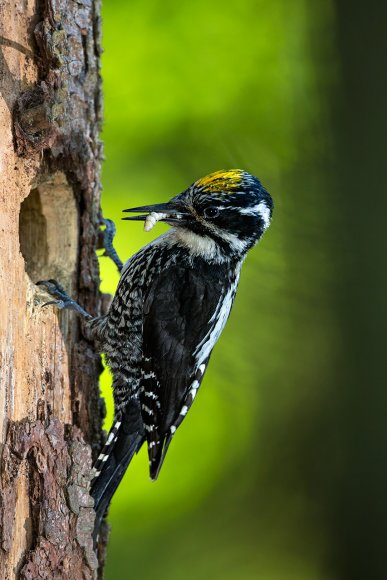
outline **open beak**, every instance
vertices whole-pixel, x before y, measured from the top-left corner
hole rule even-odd
[[[127,209],[123,210],[123,212],[132,213],[141,213],[142,215],[131,216],[122,218],[123,220],[142,221],[147,222],[151,216],[150,215],[154,216],[154,224],[157,221],[162,221],[167,223],[170,225],[177,225],[175,224],[183,225],[192,219],[192,216],[189,212],[186,206],[173,200],[169,201],[171,202]]]

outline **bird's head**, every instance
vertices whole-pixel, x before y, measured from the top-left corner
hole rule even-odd
[[[188,231],[195,236],[215,242],[223,252],[238,256],[243,255],[258,241],[270,224],[273,208],[272,198],[257,178],[245,171],[238,169],[218,171],[196,181],[182,193],[174,197],[166,203],[123,210],[132,213],[146,212],[146,215],[128,217],[123,219],[145,221],[145,228],[148,232],[157,221],[163,221],[171,225]]]

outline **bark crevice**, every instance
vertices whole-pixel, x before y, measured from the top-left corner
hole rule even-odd
[[[92,542],[92,533],[95,515],[93,508],[93,502],[89,494],[91,459],[90,446],[86,444],[80,430],[76,427],[63,425],[56,416],[43,421],[26,419],[10,423],[2,456],[1,473],[0,527],[2,540],[2,550],[9,553],[12,548],[12,540],[16,531],[14,518],[18,497],[16,484],[19,478],[25,478],[28,489],[30,518],[26,523],[29,528],[29,545],[25,555],[18,565],[20,578],[73,578],[76,571],[81,571],[85,578],[95,578],[98,565]]]

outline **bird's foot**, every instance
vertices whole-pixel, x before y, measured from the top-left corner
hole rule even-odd
[[[60,309],[68,309],[73,310],[85,318],[92,318],[90,314],[85,311],[81,306],[66,293],[64,289],[57,281],[51,279],[49,280],[40,281],[36,283],[39,286],[43,286],[46,290],[55,300],[49,301],[42,305],[45,307],[51,305],[53,305]]]
[[[100,221],[100,225],[105,225],[105,228],[102,232],[102,246],[105,251],[103,255],[111,258],[111,259],[117,267],[120,273],[123,267],[123,263],[120,259],[113,245],[113,241],[116,233],[116,227],[113,221],[109,219],[102,218]]]

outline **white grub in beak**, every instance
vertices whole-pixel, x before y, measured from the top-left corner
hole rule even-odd
[[[163,213],[151,212],[146,218],[144,222],[144,231],[146,232],[150,232],[153,228],[157,222],[168,217],[168,214]]]

